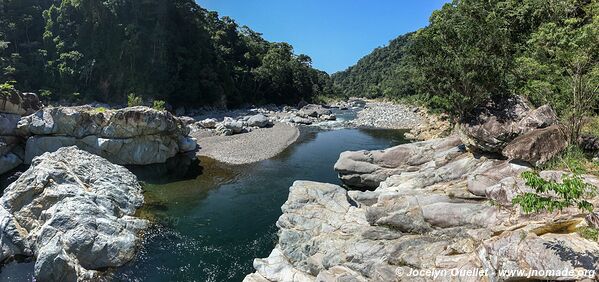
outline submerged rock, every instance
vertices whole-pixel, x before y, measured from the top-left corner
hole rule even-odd
[[[73,147],[60,148],[55,153],[47,153],[35,159],[29,169],[4,191],[4,195],[0,199],[0,230],[2,237],[1,261],[16,255],[31,256],[36,257],[34,275],[38,281],[64,281],[95,280],[105,269],[121,266],[134,257],[139,237],[138,233],[147,225],[146,221],[133,217],[135,210],[143,205],[142,189],[135,176],[124,168],[99,157]]]

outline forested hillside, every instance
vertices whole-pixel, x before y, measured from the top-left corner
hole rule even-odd
[[[396,98],[415,98],[431,108],[444,111],[456,118],[462,117],[472,109],[490,98],[515,94],[524,95],[536,105],[548,103],[555,108],[564,120],[576,127],[583,116],[588,114],[599,107],[599,0],[454,0],[433,13],[428,26],[414,33],[398,37],[387,47],[377,49],[347,70],[333,75],[334,84],[347,96],[366,96]]]
[[[392,96],[402,87],[399,77],[403,76],[401,64],[404,62],[404,48],[410,37],[410,33],[398,37],[390,42],[388,46],[377,48],[370,54],[359,60],[357,64],[348,68],[347,70],[333,74],[332,78],[335,86],[342,90],[344,95],[351,97],[371,97]]]
[[[246,103],[295,103],[301,99],[310,100],[319,95],[330,94],[331,87],[328,75],[311,67],[311,59],[307,56],[294,54],[290,44],[268,42],[246,26],[240,27],[232,19],[219,16],[200,7],[192,0],[2,0],[0,6],[0,85],[39,93],[45,100],[92,101],[122,103],[130,93],[149,101],[157,99],[164,100],[174,105],[208,105],[235,106]]]

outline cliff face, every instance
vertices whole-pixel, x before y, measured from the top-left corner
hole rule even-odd
[[[585,239],[575,232],[576,228],[585,225],[584,215],[574,208],[560,212],[526,215],[512,205],[512,197],[530,190],[519,176],[530,167],[511,163],[506,160],[477,156],[465,150],[459,137],[452,137],[402,145],[382,151],[344,152],[336,166],[346,183],[360,183],[365,187],[377,187],[372,191],[350,191],[332,184],[298,181],[290,188],[289,198],[282,208],[284,214],[278,219],[279,242],[268,258],[254,260],[255,273],[248,275],[244,281],[413,281],[413,270],[436,270],[447,275],[436,279],[458,281],[500,281],[510,278],[525,278],[533,270],[566,270],[568,275],[534,277],[541,279],[588,279],[586,270],[594,270],[599,257],[599,243]],[[562,171],[542,171],[541,176],[546,179],[561,179]],[[451,276],[452,272],[469,270],[484,276]],[[599,179],[586,174],[585,181],[599,187]],[[590,201],[598,205],[599,200],[595,198]],[[434,280],[424,275],[421,280]]]
[[[169,158],[180,152],[196,150],[196,140],[188,136],[190,130],[178,118],[165,111],[159,111],[145,107],[134,107],[115,110],[98,109],[85,106],[80,107],[49,107],[23,118],[19,121],[17,130],[23,136],[28,137],[25,152],[25,163],[30,163],[33,158],[47,152],[53,152],[59,148],[75,145],[84,150],[103,157],[116,164],[132,164],[141,165],[157,163],[163,163]]]

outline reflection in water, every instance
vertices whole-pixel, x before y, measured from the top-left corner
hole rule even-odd
[[[273,159],[247,165],[231,166],[203,157],[199,163],[180,160],[164,166],[140,167],[129,168],[144,182],[145,206],[138,211],[138,216],[151,220],[154,224],[144,234],[144,241],[135,260],[123,267],[116,270],[111,280],[119,281],[241,281],[245,275],[253,271],[252,262],[255,257],[267,257],[277,241],[276,221],[281,214],[280,208],[287,198],[289,188],[295,180],[309,180],[340,184],[333,167],[340,153],[347,150],[369,150],[382,149],[405,142],[403,132],[394,130],[347,129],[320,131],[312,128],[304,131],[298,142]],[[9,267],[0,271],[0,280],[5,281],[5,273],[17,273],[23,277],[31,277],[32,264],[17,264],[21,268]]]
[[[160,164],[155,164],[143,166],[137,165],[125,166],[137,176],[139,180],[146,183],[159,184],[165,184],[173,181],[188,180],[194,179],[202,174],[202,168],[199,164],[199,160],[194,157],[187,154],[179,154],[174,157],[168,159],[166,163]]]
[[[280,208],[287,198],[289,188],[295,180],[310,180],[340,184],[333,166],[341,152],[348,150],[365,150],[382,149],[405,142],[402,131],[393,130],[349,129],[322,131],[308,127],[302,134],[298,142],[273,159],[247,165],[229,166],[202,158],[203,173],[195,180],[178,181],[164,185],[148,185],[145,195],[148,203],[143,209],[144,217],[153,219],[160,223],[147,232],[144,246],[135,261],[118,270],[115,280],[160,281],[241,281],[245,275],[253,271],[252,262],[254,257],[267,257],[277,240],[275,223],[281,213]],[[149,203],[161,203],[156,206]]]

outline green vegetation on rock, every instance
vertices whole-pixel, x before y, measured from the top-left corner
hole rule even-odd
[[[535,190],[535,192],[528,192],[514,197],[512,202],[519,205],[525,213],[534,213],[546,210],[550,212],[558,210],[560,211],[569,207],[576,207],[582,211],[593,213],[593,205],[584,199],[596,195],[596,187],[584,182],[584,180],[578,173],[566,174],[562,176],[561,182],[543,179],[537,172],[527,171],[522,173],[522,177],[525,181],[526,185]]]

